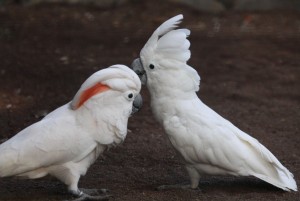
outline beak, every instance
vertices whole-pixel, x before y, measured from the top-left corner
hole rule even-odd
[[[133,102],[133,105],[131,115],[132,115],[140,110],[143,104],[143,102],[142,97],[139,93],[135,98]]]
[[[140,58],[135,59],[132,63],[131,66],[131,67],[135,73],[139,76],[140,79],[142,84],[145,85],[147,82],[147,77],[146,72],[143,67],[143,65]]]

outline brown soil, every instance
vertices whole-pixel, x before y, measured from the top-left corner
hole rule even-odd
[[[298,184],[300,184],[300,133],[300,12],[277,12],[257,13],[231,12],[215,15],[201,13],[181,5],[150,1],[108,9],[61,5],[44,5],[29,7],[13,5],[0,8],[0,139],[3,141],[27,126],[39,120],[47,113],[71,100],[81,84],[88,76],[97,70],[117,63],[130,64],[155,28],[163,21],[181,12],[185,17],[183,26],[191,29],[192,58],[189,64],[197,69],[202,78],[199,96],[203,101],[219,113],[256,138],[272,151],[285,166],[294,174]],[[130,119],[127,139],[122,145],[107,152],[104,160],[99,158],[80,181],[80,187],[91,188],[108,188],[114,196],[111,200],[139,201],[144,200],[202,200],[299,200],[299,193],[287,193],[254,178],[216,177],[204,177],[200,184],[201,190],[182,190],[154,191],[155,187],[162,184],[170,184],[188,182],[188,177],[177,155],[169,144],[161,127],[153,119],[149,105],[149,96],[146,89],[143,89],[144,105],[143,110]],[[28,200],[51,201],[71,198],[65,191],[65,186],[51,176],[36,180],[22,180],[15,178],[1,178],[0,183],[0,200]]]

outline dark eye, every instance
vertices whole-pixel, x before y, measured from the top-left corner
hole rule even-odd
[[[154,69],[156,67],[152,64],[150,64],[149,67],[150,69]]]
[[[131,98],[129,99],[133,98],[133,94],[131,92],[128,96],[128,98]]]

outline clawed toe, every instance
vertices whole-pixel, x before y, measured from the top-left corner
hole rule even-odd
[[[65,200],[68,201],[79,201],[96,200],[107,200],[113,196],[111,195],[105,194],[109,191],[106,189],[82,189],[75,191],[71,191],[69,192],[78,198],[71,200]],[[99,195],[102,194],[104,195]]]
[[[109,192],[109,190],[107,189],[88,189],[80,188],[80,191],[86,194],[91,195],[96,195],[105,194]]]
[[[80,201],[95,200],[109,200],[110,197],[111,199],[112,195],[104,195],[92,196],[87,194],[83,194],[82,196],[76,199],[72,200],[73,201]]]
[[[107,189],[98,189],[98,190],[101,194],[105,194],[111,192]]]
[[[174,185],[163,185],[156,187],[156,190],[160,191],[164,190],[177,189],[192,189],[190,184],[176,184]]]

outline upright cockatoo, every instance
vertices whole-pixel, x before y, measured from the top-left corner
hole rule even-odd
[[[99,196],[91,196],[86,193],[78,189],[78,182],[81,175],[85,175],[88,168],[107,148],[123,142],[127,133],[127,125],[129,116],[141,107],[142,101],[140,94],[141,84],[138,76],[129,68],[123,65],[114,65],[110,67],[99,71],[92,75],[84,82],[72,101],[60,107],[49,114],[40,121],[29,126],[7,141],[0,145],[0,177],[15,176],[23,176],[33,179],[42,177],[48,174],[55,177],[67,185],[70,192],[74,195],[80,197],[76,200],[95,199],[107,199],[109,195]]]
[[[184,18],[181,14],[168,20],[158,27],[140,52],[140,59],[136,59],[132,65],[133,69],[140,77],[143,84],[146,84],[151,96],[151,106],[154,116],[163,127],[171,143],[184,160],[186,168],[190,178],[190,185],[187,187],[196,188],[202,175],[224,175],[245,176],[252,175],[286,191],[292,190],[297,191],[297,186],[292,174],[285,168],[271,152],[254,138],[250,136],[219,115],[207,106],[197,97],[196,93],[199,89],[200,78],[196,71],[186,63],[190,57],[190,43],[187,38],[191,32],[187,29],[174,29],[179,22]],[[171,187],[180,187],[177,185],[169,186],[162,186],[161,189]]]

